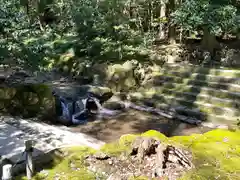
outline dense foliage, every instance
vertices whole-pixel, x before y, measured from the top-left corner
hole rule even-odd
[[[236,7],[227,0],[220,0],[216,1],[212,0],[198,0],[200,1],[192,0],[186,0],[173,14],[174,20],[182,26],[183,26],[185,30],[190,30],[203,29],[204,27],[208,28],[211,33],[217,35],[219,35],[223,33],[235,33],[237,32],[237,28],[239,28],[239,24],[237,22],[237,7]]]
[[[0,60],[2,63],[24,65],[33,69],[50,68],[57,64],[61,58],[62,54],[70,53],[76,62],[87,59],[93,61],[119,61],[128,59],[147,60],[150,55],[158,53],[152,48],[158,40],[160,36],[165,35],[164,39],[174,43],[178,38],[179,32],[174,30],[180,28],[186,31],[194,31],[200,33],[205,29],[211,34],[216,35],[225,33],[235,35],[239,34],[239,2],[222,0],[221,1],[211,0],[186,0],[182,1],[168,0],[105,0],[101,1],[93,0],[53,0],[49,1],[43,0],[38,1],[22,0],[0,0],[0,37],[1,42],[0,53],[1,53]]]

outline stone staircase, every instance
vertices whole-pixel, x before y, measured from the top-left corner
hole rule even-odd
[[[138,103],[143,102],[145,105],[167,110],[175,110],[180,115],[191,117],[204,121],[222,124],[229,124],[236,123],[239,118],[240,121],[240,70],[214,69],[193,66],[165,65],[164,67],[153,72],[154,78],[146,84],[144,88],[140,89],[139,92],[131,94],[130,97],[131,100]]]

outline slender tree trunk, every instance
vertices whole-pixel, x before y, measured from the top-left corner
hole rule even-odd
[[[168,38],[170,44],[175,44],[176,42],[176,29],[175,25],[170,22],[169,23],[169,27],[168,36],[169,40]],[[169,15],[168,13],[168,17],[170,20],[170,15],[175,9],[175,0],[169,0],[168,5],[169,10],[168,11]]]
[[[183,31],[184,31],[182,27],[180,27],[179,38],[179,42],[182,43],[183,39]],[[178,7],[182,5],[182,0],[180,0],[176,3],[178,3]]]
[[[183,41],[183,28],[180,28],[179,37],[179,42],[182,43]]]
[[[166,19],[166,5],[163,1],[163,0],[161,1],[160,16],[161,21],[159,25],[159,40],[163,40],[167,37],[166,36],[164,28],[164,23],[163,21],[165,17]]]

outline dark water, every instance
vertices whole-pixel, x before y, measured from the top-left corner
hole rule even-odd
[[[120,102],[125,108],[121,110],[112,110],[104,108],[101,104],[98,99],[92,97],[92,105],[86,103],[86,108],[89,107],[89,110],[94,110],[94,113],[91,114],[91,116],[86,116],[87,119],[82,120],[78,121],[76,119],[75,123],[80,123],[80,125],[75,125],[70,127],[70,131],[85,133],[100,140],[107,142],[113,141],[119,138],[125,134],[135,134],[142,133],[149,130],[156,130],[168,136],[185,135],[189,135],[195,133],[203,133],[211,129],[210,128],[202,127],[197,126],[184,123],[174,119],[170,114],[156,109],[154,111],[151,107],[138,106],[134,104],[125,102]]]
[[[71,127],[71,131],[76,132],[80,132],[85,133],[105,142],[110,142],[120,138],[122,134],[142,133],[148,130],[156,130],[168,136],[185,135],[189,135],[195,133],[202,133],[206,132],[210,130],[210,128],[203,127],[199,127],[195,125],[186,124],[181,122],[177,120],[173,120],[159,115],[155,115],[151,113],[130,109],[121,112],[115,115],[108,116],[100,115],[93,116],[89,118],[87,123],[82,125]]]

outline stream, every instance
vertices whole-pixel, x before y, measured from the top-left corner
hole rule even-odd
[[[127,103],[125,102],[124,106],[125,108],[121,110],[112,110],[104,108],[99,102],[98,98],[92,98],[96,106],[95,113],[91,113],[91,115],[86,116],[82,116],[81,113],[77,113],[77,115],[73,115],[73,125],[69,127],[71,132],[79,132],[84,133],[104,142],[111,142],[118,139],[124,134],[136,134],[144,132],[148,130],[156,130],[168,136],[189,135],[195,133],[203,133],[212,129],[210,128],[198,126],[193,124],[185,123],[175,119],[170,115],[164,112],[148,107],[138,106],[131,103]],[[85,113],[85,109],[81,108],[83,113]]]

